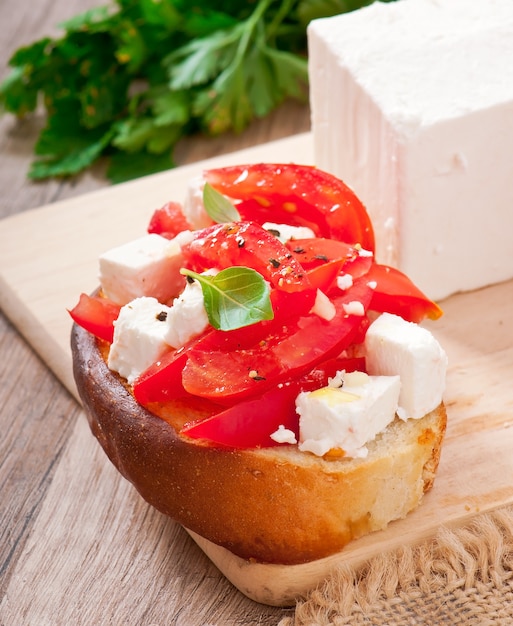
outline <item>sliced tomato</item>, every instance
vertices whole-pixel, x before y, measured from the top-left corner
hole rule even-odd
[[[146,406],[153,402],[164,402],[179,398],[187,395],[182,383],[182,372],[187,359],[187,353],[182,349],[180,350],[172,350],[164,354],[158,361],[154,363],[139,376],[134,383],[133,390],[134,396],[141,405]]]
[[[328,322],[313,314],[291,319],[290,323],[281,327],[276,333],[258,341],[254,347],[226,351],[209,349],[208,342],[190,350],[182,375],[184,388],[191,394],[208,398],[214,401],[232,403],[247,397],[261,393],[281,382],[303,375],[322,361],[336,356],[356,340],[360,340],[362,326],[367,320],[364,315],[348,314],[347,309],[354,301],[361,303],[362,312],[366,311],[373,295],[365,279],[358,279],[349,291],[333,299],[335,317]]]
[[[176,349],[171,349],[163,354],[158,360],[141,373],[134,383],[133,392],[136,399],[139,403],[145,406],[153,402],[164,402],[183,397],[189,395],[182,385],[182,372],[188,357],[189,351],[211,334],[221,332],[210,329],[203,334],[192,339],[183,347]]]
[[[358,249],[351,245],[344,242],[332,239],[322,238],[309,238],[305,239],[297,239],[288,241],[285,245],[287,248],[300,263],[307,270],[321,266],[329,262],[336,261],[346,262],[355,258],[359,255]]]
[[[359,244],[366,249],[374,251],[375,245],[373,228],[367,211],[353,191],[339,179],[314,167],[305,165],[260,163],[252,165],[243,165],[207,170],[204,174],[205,178],[214,188],[233,199],[238,200],[237,208],[243,219],[257,222],[261,224],[267,221],[308,226],[319,236],[335,239],[353,244]]]
[[[147,232],[158,234],[168,239],[172,239],[181,232],[185,230],[192,230],[192,227],[186,218],[183,212],[182,205],[176,202],[169,202],[154,211],[147,228]]]
[[[337,357],[321,364],[302,378],[287,382],[260,395],[256,398],[245,400],[206,419],[189,423],[181,430],[182,434],[192,438],[204,440],[207,444],[235,448],[271,447],[281,445],[270,437],[281,426],[293,432],[297,441],[299,437],[299,421],[295,406],[295,400],[300,391],[307,391],[326,386],[329,378],[334,376],[337,371],[343,370],[348,371],[365,370],[365,358],[346,359]]]
[[[295,399],[301,390],[298,380],[268,391],[257,398],[244,401],[226,409],[204,420],[188,424],[181,430],[182,434],[195,439],[202,439],[214,444],[234,448],[252,448],[260,446],[269,447],[277,445],[270,436],[275,431],[282,425],[291,430],[298,436],[298,416],[295,410]]]
[[[97,337],[106,341],[112,343],[114,330],[114,322],[119,315],[121,306],[112,301],[103,297],[97,296],[92,296],[82,293],[80,296],[79,301],[74,308],[68,311],[73,320],[80,326]]]
[[[212,268],[222,269],[234,266],[247,266],[259,272],[274,288],[289,292],[304,291],[311,287],[303,267],[277,238],[257,224],[250,222],[238,222],[235,223],[216,224],[196,232],[194,239],[183,247],[184,260],[187,267],[199,272]]]
[[[443,313],[442,309],[419,289],[414,284],[406,275],[393,267],[377,264],[373,264],[366,276],[367,280],[376,284],[372,298],[370,308],[375,311],[392,313],[400,316],[408,321],[418,323],[427,317],[434,320],[439,318]]]
[[[372,255],[362,255],[360,248],[340,241],[324,238],[308,238],[288,241],[285,245],[306,270],[310,281],[313,286],[327,292],[341,271],[349,273],[355,278],[364,275],[372,264]]]

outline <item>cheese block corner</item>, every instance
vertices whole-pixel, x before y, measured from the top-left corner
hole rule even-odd
[[[399,267],[433,299],[442,299],[456,292],[471,290],[513,278],[513,255],[510,248],[513,229],[513,6],[512,0],[399,0],[389,3],[376,2],[364,8],[330,18],[314,20],[308,28],[310,91],[315,161],[319,168],[332,172],[353,188],[368,208],[376,230],[378,261]]]

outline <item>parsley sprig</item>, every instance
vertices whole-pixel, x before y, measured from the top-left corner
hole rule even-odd
[[[229,131],[241,132],[253,118],[265,116],[287,98],[307,100],[306,26],[311,19],[348,11],[369,4],[371,0],[263,0],[244,2],[237,0],[113,0],[113,4],[92,9],[62,24],[63,36],[59,38],[44,38],[16,51],[10,59],[11,72],[0,86],[0,109],[21,117],[43,107],[48,121],[35,146],[35,158],[28,175],[34,179],[74,175],[90,166],[101,157],[109,157],[108,176],[114,183],[173,167],[173,149],[181,138],[198,132],[213,135]]]

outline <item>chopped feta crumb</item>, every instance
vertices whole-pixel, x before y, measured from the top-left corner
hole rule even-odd
[[[270,436],[272,440],[278,443],[285,443],[294,445],[298,442],[293,431],[284,427],[284,425],[280,425],[278,429],[273,433]]]
[[[203,202],[203,191],[205,183],[205,179],[201,176],[195,176],[189,182],[183,205],[183,211],[186,218],[193,227],[195,229],[200,229],[208,226],[213,223],[205,209]]]
[[[329,386],[310,392],[301,392],[296,399],[296,409],[300,417],[300,434],[299,449],[321,456],[333,449],[342,449],[347,457],[364,457],[367,453],[366,444],[377,436],[395,417],[400,389],[400,376],[369,376],[363,372],[353,372],[344,375],[344,384],[342,388]]]
[[[181,246],[192,237],[192,232],[185,231],[171,241],[157,234],[152,233],[112,249],[101,255],[99,259],[100,283],[106,297],[123,306],[138,297],[144,296],[153,297],[162,302],[167,302],[179,293],[183,287],[183,276],[178,272],[183,261]]]
[[[198,335],[206,329],[209,323],[204,304],[203,292],[199,283],[195,281],[191,283],[187,282],[184,291],[174,300],[167,317],[167,331],[165,335],[166,342],[173,347],[178,348],[182,346],[192,338]]]
[[[358,301],[352,301],[348,303],[343,305],[344,310],[347,315],[363,316],[365,314],[365,310],[363,304]]]
[[[310,228],[302,226],[293,226],[285,224],[267,222],[263,224],[263,228],[273,234],[283,243],[296,239],[300,239],[315,238],[315,233]]]
[[[128,383],[132,384],[138,376],[154,362],[158,359],[168,346],[165,339],[166,331],[166,320],[171,308],[150,297],[140,297],[121,307],[120,313],[114,324],[114,336],[108,357],[108,367],[127,379]]]
[[[412,418],[421,418],[440,404],[445,386],[447,363],[447,356],[433,335],[425,328],[388,313],[383,313],[370,326],[365,337],[366,364],[369,373],[377,375],[399,375],[401,379],[401,393],[399,399],[398,415],[403,419]]]
[[[311,312],[328,321],[330,321],[336,314],[336,309],[334,305],[327,295],[323,292],[317,288],[316,298],[313,306]]]
[[[352,287],[353,283],[353,278],[351,274],[347,273],[348,274],[344,274],[337,276],[336,282],[338,288],[345,291],[351,287]]]

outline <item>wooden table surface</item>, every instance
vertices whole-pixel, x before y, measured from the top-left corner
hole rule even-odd
[[[77,403],[18,333],[12,323],[0,314],[0,603],[40,512],[60,458],[78,418],[83,419]],[[174,544],[177,555],[171,566],[176,568],[176,576],[183,579],[179,596],[175,593],[169,597],[167,624],[199,625],[260,624],[275,624],[289,611],[257,604],[247,599],[234,589],[184,533],[177,529]],[[108,186],[100,167],[73,180],[32,183],[26,175],[42,119],[29,119],[19,123],[9,114],[0,119],[0,218]],[[102,0],[39,0],[35,2],[0,0],[0,80],[8,74],[7,60],[19,46],[31,43],[43,35],[57,35],[56,25],[65,19],[98,4]],[[310,124],[308,107],[292,102],[285,105],[268,118],[255,123],[240,136],[225,136],[211,140],[199,137],[183,142],[175,156],[181,165],[308,130]],[[38,624],[24,624],[22,617],[16,626],[38,626],[44,624],[59,625],[59,617],[44,615]],[[197,596],[197,589],[210,590],[212,595],[207,603]],[[93,596],[90,602],[100,604],[114,591],[105,589],[105,597]],[[62,603],[72,603],[74,598],[63,598]],[[29,254],[29,242],[20,241],[20,246],[26,245]],[[0,626],[7,626],[0,613]],[[190,575],[184,576],[184,567]]]

